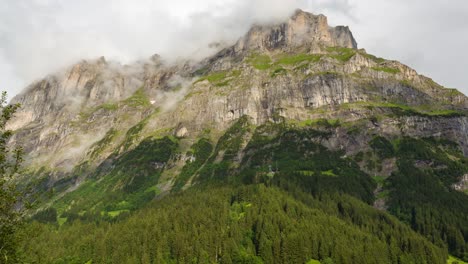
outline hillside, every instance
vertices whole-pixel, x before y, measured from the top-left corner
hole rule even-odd
[[[170,64],[156,55],[145,61],[126,66],[101,59],[80,62],[64,72],[51,75],[31,85],[11,101],[23,105],[8,127],[16,132],[12,143],[23,145],[27,153],[25,173],[17,180],[34,188],[32,218],[44,224],[31,224],[40,234],[55,242],[48,246],[35,239],[23,245],[32,262],[53,263],[82,263],[90,260],[100,264],[106,259],[121,259],[115,251],[128,253],[130,249],[106,248],[120,237],[128,237],[120,246],[129,247],[136,241],[145,241],[142,248],[157,248],[158,254],[139,259],[149,252],[127,255],[129,263],[190,262],[186,257],[197,255],[195,262],[252,263],[303,263],[312,259],[340,263],[363,263],[363,252],[374,252],[375,257],[365,258],[368,263],[444,263],[448,253],[468,261],[468,98],[457,90],[445,88],[403,64],[374,56],[359,48],[348,27],[329,27],[326,17],[297,10],[287,22],[275,25],[255,25],[236,43],[201,61],[186,61]],[[100,245],[94,244],[85,250],[77,250],[87,243],[76,237],[67,242],[62,240],[89,228],[92,237],[105,237]],[[208,236],[208,244],[201,245],[193,252],[183,252],[195,234]],[[144,237],[146,228],[153,230],[155,238],[167,231],[167,244]],[[248,189],[247,200],[236,200],[227,194]],[[195,224],[217,220],[210,216],[219,216],[219,222],[207,222],[210,231],[202,231]],[[304,241],[303,251],[292,253],[292,242]],[[264,231],[259,226],[269,216],[273,219]],[[348,253],[341,244],[354,245]],[[294,210],[285,210],[285,203],[294,205]],[[183,208],[188,212],[183,216],[175,208]],[[161,224],[172,219],[174,226]],[[329,241],[329,236],[337,236],[337,241]],[[241,233],[230,233],[231,226]],[[226,247],[225,255],[216,250]],[[320,232],[305,232],[309,227]]]
[[[143,210],[114,224],[75,221],[72,225],[65,225],[58,234],[53,228],[35,224],[31,225],[27,232],[34,235],[33,239],[25,243],[24,250],[30,256],[32,251],[38,253],[29,259],[46,263],[96,263],[305,263],[312,260],[321,260],[325,263],[445,263],[446,259],[444,250],[438,248],[387,214],[376,211],[363,203],[346,195],[334,197],[326,196],[319,200],[297,193],[304,201],[294,199],[291,195],[277,189],[260,186],[247,186],[234,188],[223,186],[204,186],[187,190],[184,194],[164,198],[151,204]]]

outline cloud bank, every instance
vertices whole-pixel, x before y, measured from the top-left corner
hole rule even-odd
[[[468,2],[464,0],[451,0],[450,5],[441,0],[386,1],[382,0],[205,0],[201,1],[179,0],[168,1],[154,0],[127,1],[123,0],[77,1],[51,0],[4,0],[0,9],[0,89],[9,91],[10,95],[14,95],[34,80],[83,59],[95,58],[101,56],[126,63],[136,60],[147,58],[157,53],[169,60],[186,57],[203,57],[209,52],[208,45],[214,42],[233,43],[248,30],[253,23],[269,23],[285,20],[297,7],[315,13],[323,13],[329,17],[329,22],[334,25],[343,24],[350,26],[360,46],[369,52],[390,59],[397,59],[413,67],[420,72],[433,78],[445,86],[458,88],[468,94],[468,53],[463,51],[468,45]]]

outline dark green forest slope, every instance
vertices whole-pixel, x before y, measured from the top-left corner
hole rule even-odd
[[[25,233],[32,237],[23,244],[23,251],[30,263],[118,263],[161,263],[305,263],[310,260],[319,260],[325,263],[445,263],[449,252],[461,258],[467,258],[468,196],[450,188],[459,175],[467,171],[468,162],[455,143],[431,138],[417,139],[408,137],[389,139],[375,135],[369,143],[372,151],[348,157],[342,152],[328,149],[319,143],[332,136],[333,130],[346,125],[326,120],[320,120],[304,126],[290,125],[285,122],[269,123],[255,128],[246,116],[238,120],[214,145],[207,137],[196,141],[189,152],[198,159],[182,168],[174,190],[164,198],[149,203],[154,194],[150,183],[161,174],[162,169],[147,164],[167,161],[179,142],[177,138],[164,138],[144,141],[136,148],[116,160],[110,172],[102,175],[97,174],[75,191],[65,196],[48,209],[37,213]],[[358,164],[365,163],[367,167],[379,167],[385,159],[395,159],[397,168],[389,178],[368,175]],[[377,199],[385,199],[390,213],[379,211],[372,206]],[[180,190],[190,178],[196,186],[184,191]],[[436,166],[421,166],[422,161],[433,162]],[[345,127],[351,132],[357,129],[356,124]],[[374,192],[380,186],[383,192]]]
[[[29,263],[305,263],[311,260],[320,260],[324,263],[446,263],[447,251],[435,246],[387,213],[379,212],[362,202],[347,195],[324,195],[314,198],[300,191],[290,194],[275,187],[269,187],[259,184],[246,186],[232,187],[209,185],[196,187],[177,195],[172,195],[150,204],[143,210],[113,223],[102,221],[88,222],[78,220],[57,230],[56,226],[34,223],[25,232],[29,239],[22,246]]]

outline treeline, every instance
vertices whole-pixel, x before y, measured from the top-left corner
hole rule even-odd
[[[454,190],[450,187],[462,175],[468,172],[468,161],[459,150],[457,146],[450,142],[427,139],[421,140],[410,138],[403,138],[398,142],[397,151],[399,170],[390,177],[386,188],[390,189],[389,210],[396,216],[437,245],[448,247],[450,253],[468,262],[468,195]]]
[[[92,260],[99,263],[111,255],[126,259],[113,249],[129,253],[131,245],[115,245],[139,243],[148,250],[138,254],[128,253],[131,257],[130,263],[165,263],[180,262],[202,263],[206,259],[223,263],[302,263],[311,259],[344,263],[404,263],[439,263],[446,255],[446,251],[467,261],[468,221],[468,199],[465,194],[451,190],[450,186],[468,171],[468,160],[452,142],[429,139],[400,138],[391,140],[376,135],[369,141],[373,154],[349,157],[340,151],[331,151],[320,143],[331,136],[330,123],[318,122],[318,127],[292,128],[282,123],[270,123],[253,128],[245,116],[236,122],[219,140],[215,146],[205,137],[196,142],[186,154],[194,160],[186,163],[175,182],[172,194],[160,201],[154,202],[135,216],[128,217],[131,211],[149,202],[156,195],[154,185],[163,169],[158,166],[169,160],[171,153],[176,152],[177,142],[168,137],[146,142],[114,161],[111,171],[87,181],[76,191],[68,194],[51,208],[38,213],[33,219],[43,223],[54,223],[50,226],[35,224],[39,235],[56,242],[60,250],[51,254],[50,258],[33,245],[24,245],[49,263],[61,258],[64,263]],[[384,190],[391,192],[387,204],[391,213],[407,224],[403,224],[394,218],[369,206],[375,201],[374,191],[377,185],[371,177],[361,170],[357,162],[364,162],[370,155],[377,168],[386,158],[397,158],[398,169],[384,184]],[[100,251],[81,251],[78,233],[93,230],[103,241],[91,244]],[[387,252],[379,257],[362,258],[353,253],[365,250]],[[301,213],[301,219],[284,208],[284,200],[292,201]],[[294,253],[298,246],[288,246],[290,233],[297,234],[302,254]],[[195,185],[209,185],[177,194],[190,179]],[[192,251],[175,245],[173,241],[196,248]],[[221,187],[226,185],[238,186],[245,184],[271,187]],[[236,198],[236,192],[248,192],[247,198]],[[350,244],[351,251],[341,248],[342,242]],[[114,233],[129,239],[120,243]],[[62,221],[66,221],[57,234],[55,228]],[[149,237],[140,238],[139,232],[153,234]],[[410,227],[424,236],[428,241],[411,231]],[[140,259],[143,253],[150,254],[148,259]],[[130,238],[135,227],[135,242]],[[268,233],[260,239],[259,231]],[[137,227],[138,223],[144,225],[147,230]],[[260,203],[262,211],[254,211]],[[26,254],[33,260],[37,255]],[[42,245],[47,251],[53,248]],[[174,222],[170,226],[163,221]],[[208,242],[197,242],[195,238]],[[189,221],[194,219],[198,226]],[[105,163],[100,169],[105,170]]]
[[[372,178],[361,170],[358,165],[353,159],[346,157],[342,151],[331,151],[319,143],[332,135],[328,130],[330,124],[323,122],[319,123],[324,129],[320,130],[308,128],[298,129],[291,128],[282,123],[268,123],[252,129],[247,117],[243,117],[236,122],[219,140],[211,156],[198,172],[198,181],[203,182],[215,180],[227,183],[243,184],[262,183],[281,185],[290,184],[303,186],[304,190],[314,195],[331,192],[346,193],[358,198],[370,204],[374,201],[374,191],[376,184]],[[240,148],[242,144],[246,144],[245,150]],[[245,138],[250,138],[249,142],[244,142]]]
[[[274,187],[261,185],[231,187],[212,185],[194,187],[179,194],[173,194],[153,203],[124,220],[115,223],[103,222],[83,222],[78,220],[60,227],[33,222],[24,232],[29,237],[22,245],[22,252],[27,263],[305,263],[311,260],[320,260],[325,263],[446,263],[447,251],[435,246],[389,215],[375,210],[366,204],[348,196],[336,194],[315,198],[299,191],[295,192],[296,198]]]
[[[398,169],[385,183],[384,190],[391,192],[388,201],[389,211],[418,232],[440,247],[447,247],[450,253],[468,262],[468,196],[452,189],[452,185],[468,172],[468,160],[454,142],[432,138],[420,139],[405,137],[391,141],[376,135],[369,143],[377,158],[375,162],[381,163],[383,159],[396,157]],[[289,192],[297,189],[308,193],[315,197],[336,193],[346,193],[370,204],[375,200],[373,192],[377,186],[372,178],[361,170],[355,160],[337,151],[330,151],[319,143],[328,137],[327,130],[301,129],[286,129],[276,124],[267,124],[257,128],[248,144],[243,158],[240,176],[244,182],[262,182],[280,187]]]

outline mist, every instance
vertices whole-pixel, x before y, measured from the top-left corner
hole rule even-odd
[[[158,90],[156,96],[155,101],[160,107],[162,112],[172,111],[177,106],[178,102],[182,101],[189,91],[189,89],[192,85],[196,78],[191,79],[189,78],[184,78],[178,75],[174,75],[168,82],[171,89],[168,91],[164,91]]]
[[[80,1],[40,0],[4,0],[0,9],[0,89],[8,91],[11,97],[33,81],[84,59],[92,59],[104,56],[109,60],[118,61],[124,64],[139,60],[144,60],[157,53],[168,61],[190,58],[201,59],[217,51],[209,46],[213,43],[232,44],[239,38],[255,23],[275,23],[286,20],[297,7],[316,14],[322,13],[328,16],[330,25],[350,25],[360,47],[378,56],[402,61],[445,86],[458,88],[468,94],[468,76],[462,72],[468,68],[468,53],[462,51],[468,44],[468,2],[461,0],[452,0],[448,6],[445,1],[437,0],[407,2],[400,0],[390,2],[381,0],[214,0],[195,1],[181,0],[168,1],[156,0],[126,1],[122,0]]]

